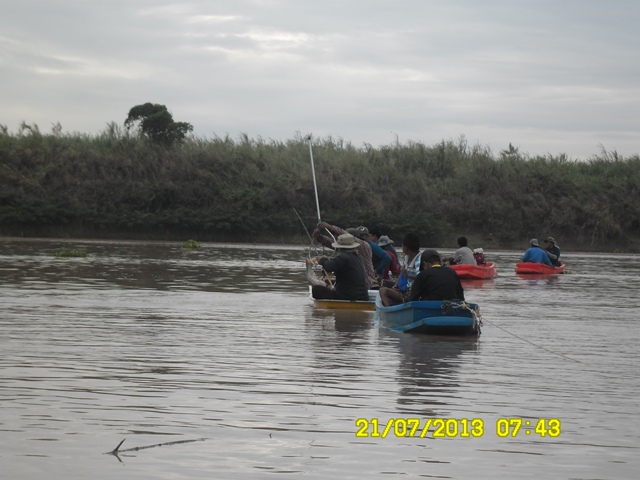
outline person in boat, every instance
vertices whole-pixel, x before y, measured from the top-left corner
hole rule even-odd
[[[473,255],[477,265],[482,266],[486,265],[486,260],[484,255],[483,248],[477,248],[473,250]]]
[[[546,245],[546,249],[545,250],[553,266],[560,266],[561,264],[559,258],[561,253],[559,247],[557,243],[553,237],[547,237],[544,241]]]
[[[434,249],[425,249],[421,254],[421,269],[412,285],[409,301],[458,300],[464,300],[464,290],[458,275],[453,269],[442,265],[441,258],[438,251]]]
[[[530,240],[530,247],[525,252],[522,258],[522,262],[527,262],[542,263],[547,265],[552,266],[552,264],[545,250],[541,248],[537,239],[534,238]]]
[[[420,240],[418,235],[414,233],[407,233],[403,239],[402,246],[402,250],[404,254],[404,258],[398,279],[395,285],[391,287],[384,287],[380,288],[380,297],[384,306],[389,306],[403,303],[408,297],[410,293],[412,284],[419,272],[420,268]]]
[[[365,274],[366,284],[369,289],[378,289],[380,285],[380,281],[373,267],[371,247],[368,242],[356,238],[356,242],[359,244],[358,250],[363,260],[363,267]],[[312,233],[313,238],[319,241],[324,246],[328,248],[334,248],[332,245],[333,239],[326,235],[321,234],[319,229],[323,229],[329,232],[336,237],[349,232],[337,226],[322,221]]]
[[[383,273],[383,281],[393,278],[398,276],[400,272],[400,267],[398,266],[398,262],[397,255],[393,248],[393,243],[395,242],[385,235],[379,236],[378,245],[391,257],[391,261],[385,269]]]
[[[380,241],[383,237],[390,238],[386,235],[383,235],[379,227],[375,226],[369,229],[370,239],[377,243],[381,246]],[[399,262],[398,252],[396,250],[393,243],[387,245],[386,248],[382,247],[388,252],[392,252],[396,259],[396,262]]]
[[[381,230],[376,226],[369,228],[370,239],[378,243],[382,235]]]
[[[368,228],[364,226],[360,226],[352,230],[353,229],[347,229],[347,231],[362,240],[368,242],[372,252],[372,261],[374,270],[379,278],[384,278],[384,272],[390,263],[391,261],[391,256],[378,245],[377,241],[374,241],[372,236],[369,232]]]
[[[338,235],[337,242],[332,242],[332,246],[339,254],[332,258],[324,256],[316,257],[317,263],[323,267],[325,271],[336,274],[333,288],[325,285],[312,285],[312,295],[314,299],[358,300],[365,301],[369,299],[367,286],[365,279],[363,260],[358,250],[360,245],[351,234]]]
[[[476,265],[476,261],[474,257],[473,252],[468,246],[468,239],[464,236],[462,236],[457,239],[457,243],[459,248],[454,252],[453,256],[443,259],[451,264],[461,264]]]

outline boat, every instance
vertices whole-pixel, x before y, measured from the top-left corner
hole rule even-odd
[[[326,299],[315,299],[312,295],[312,288],[310,284],[309,289],[309,296],[315,307],[325,309],[350,309],[357,310],[374,311],[376,307],[375,302],[378,292],[378,290],[368,290],[369,297],[369,301],[359,300],[348,300]]]
[[[494,262],[488,262],[483,265],[459,264],[450,265],[451,269],[455,270],[461,280],[465,279],[468,280],[478,280],[495,278],[497,275],[497,268]]]
[[[565,264],[561,264],[560,266],[550,266],[545,264],[534,262],[522,262],[516,264],[515,273],[518,274],[561,274],[565,272]]]
[[[479,336],[482,322],[477,304],[469,303],[460,300],[430,301],[415,301],[387,307],[382,304],[381,298],[378,294],[375,303],[375,315],[374,320],[382,327],[397,331],[409,333],[419,333],[437,335],[453,335],[462,336],[474,334]]]

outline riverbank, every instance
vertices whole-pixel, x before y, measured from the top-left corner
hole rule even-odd
[[[42,237],[157,239],[248,242],[290,242],[308,237],[318,218],[307,140],[299,137],[287,142],[221,138],[206,140],[192,138],[178,146],[162,147],[112,130],[99,136],[23,134],[0,134],[0,235]],[[513,149],[494,155],[490,149],[461,140],[443,142],[430,146],[414,142],[377,147],[367,145],[360,148],[331,139],[316,139],[313,144],[318,196],[322,219],[339,226],[376,226],[399,243],[406,232],[417,232],[424,245],[449,247],[460,234],[469,237],[471,245],[523,249],[531,238],[555,237],[563,247],[585,251],[640,251],[640,156],[622,158],[613,151],[579,163],[564,156],[530,157]]]

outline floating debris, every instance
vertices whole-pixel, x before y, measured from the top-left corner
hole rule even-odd
[[[76,249],[60,248],[58,251],[53,253],[54,256],[59,257],[85,257],[88,255],[87,254],[86,250]]]

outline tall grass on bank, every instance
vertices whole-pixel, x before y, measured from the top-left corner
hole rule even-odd
[[[64,134],[56,126],[51,134],[42,134],[37,127],[24,124],[16,134],[0,128],[0,235],[62,235],[152,238],[182,238],[189,236],[205,241],[284,241],[306,236],[293,208],[301,214],[309,231],[314,227],[316,211],[307,140],[299,135],[285,142],[243,137],[190,138],[181,146],[163,147],[151,144],[111,124],[100,135]],[[566,247],[635,250],[640,246],[640,158],[604,151],[582,162],[563,156],[529,156],[512,147],[495,155],[486,147],[467,144],[464,138],[428,145],[418,142],[396,143],[375,148],[366,144],[361,147],[331,137],[312,140],[322,219],[341,226],[376,225],[398,241],[410,230],[420,234],[426,246],[455,245],[455,238],[462,234],[486,245],[523,248],[531,237],[552,235]]]

